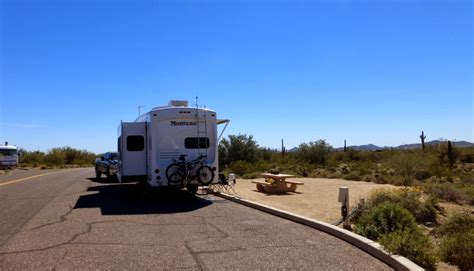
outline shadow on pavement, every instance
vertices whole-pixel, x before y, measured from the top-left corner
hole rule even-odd
[[[116,176],[112,176],[109,178],[99,178],[101,179],[93,178],[86,178],[89,180],[93,182],[104,184],[107,184],[118,183],[118,180]]]
[[[211,205],[212,201],[192,195],[183,190],[160,189],[152,190],[145,192],[139,189],[138,185],[134,184],[114,184],[108,185],[93,186],[88,189],[88,192],[97,191],[98,193],[89,194],[80,196],[73,209],[88,208],[100,208],[102,215],[128,215],[151,214],[158,214],[175,213],[190,212]]]

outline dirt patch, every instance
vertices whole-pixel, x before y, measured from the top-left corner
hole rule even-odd
[[[339,187],[344,186],[349,188],[351,206],[355,206],[359,199],[363,197],[365,198],[369,195],[371,191],[382,188],[395,188],[395,186],[378,184],[366,182],[349,181],[340,179],[306,178],[294,178],[293,180],[301,181],[305,185],[299,185],[295,193],[275,194],[266,194],[257,191],[255,184],[251,183],[252,180],[238,179],[235,188],[237,195],[246,199],[288,211],[304,216],[322,221],[331,223],[340,219],[340,203],[338,203],[338,197]],[[256,179],[260,181],[265,179]]]

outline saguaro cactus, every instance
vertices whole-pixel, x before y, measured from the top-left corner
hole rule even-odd
[[[455,160],[455,156],[453,147],[451,141],[448,140],[448,147],[447,152],[448,152],[447,154],[450,165],[450,167],[453,167]]]
[[[282,138],[282,156],[285,156],[286,150],[286,148],[284,146],[284,141]]]
[[[347,152],[346,140],[344,140],[344,152]]]
[[[426,136],[425,136],[423,131],[422,130],[422,134],[419,136],[421,140],[422,148],[423,152],[425,149],[425,142]]]

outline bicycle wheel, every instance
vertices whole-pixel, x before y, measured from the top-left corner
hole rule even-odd
[[[173,184],[178,184],[182,183],[185,177],[185,172],[181,165],[177,163],[172,163],[174,164],[169,165],[166,170],[166,176],[169,182]]]
[[[215,174],[211,167],[207,166],[202,166],[198,169],[197,174],[197,178],[199,183],[203,185],[207,185],[211,183],[213,180],[215,176]]]

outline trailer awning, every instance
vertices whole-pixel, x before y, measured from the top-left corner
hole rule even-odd
[[[227,119],[217,119],[217,125],[224,124],[224,123],[228,123],[231,121]]]
[[[230,122],[230,120],[226,119],[218,119],[217,121],[217,125],[224,124],[225,124],[225,125],[218,138],[217,142],[219,142],[223,134],[227,127]]]

